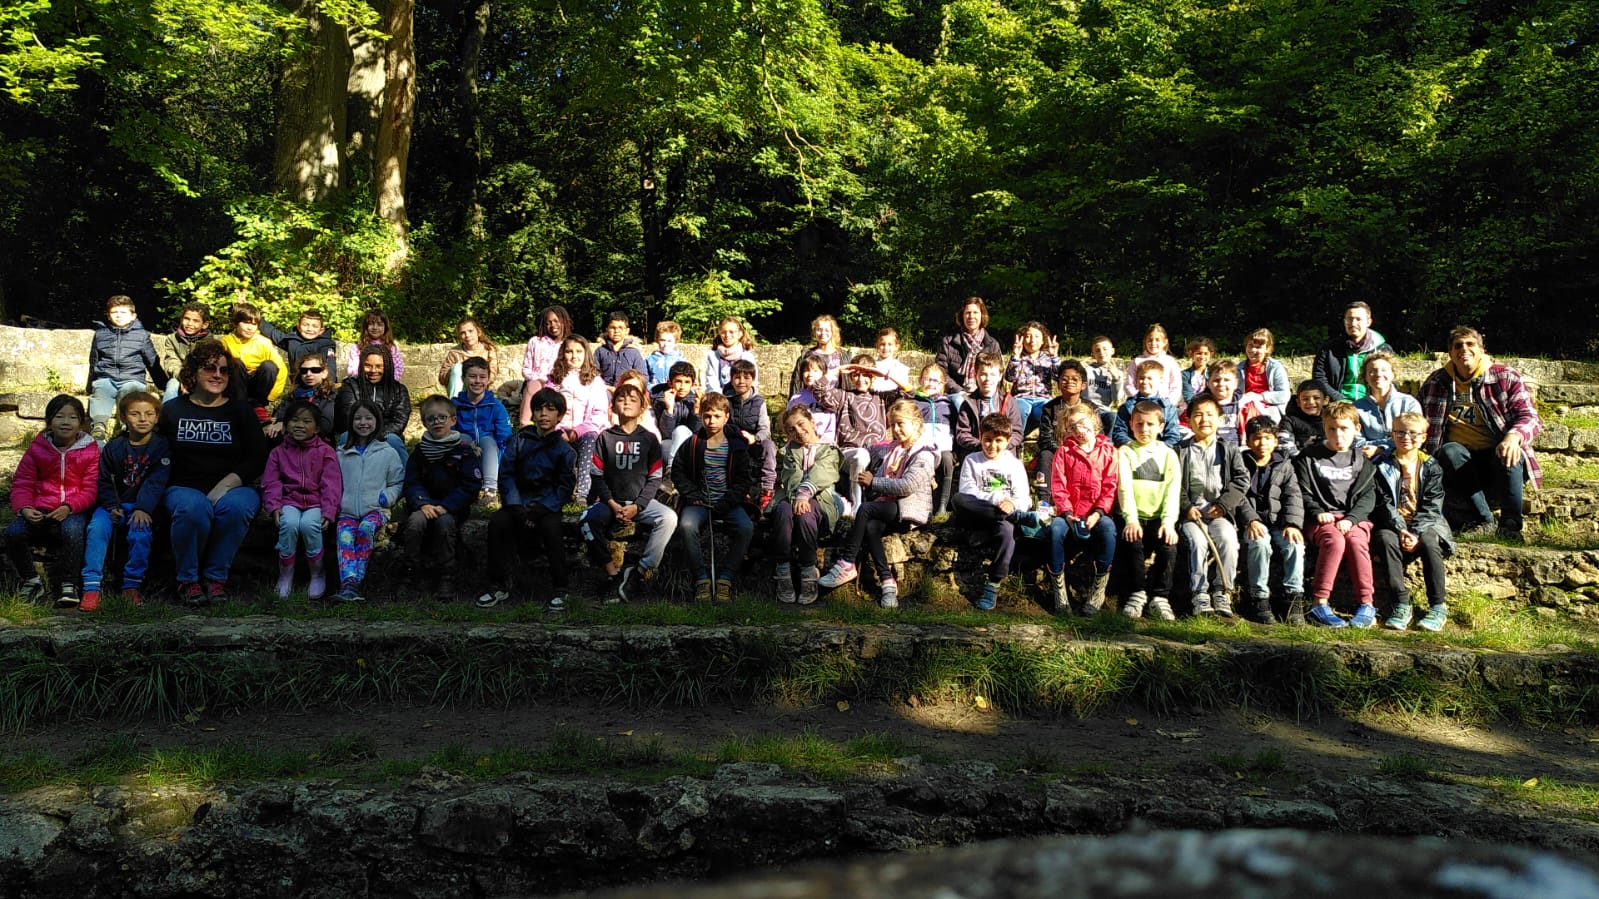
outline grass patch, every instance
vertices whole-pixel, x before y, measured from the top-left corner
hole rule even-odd
[[[1436,776],[1431,763],[1422,757],[1404,753],[1385,757],[1377,764],[1377,773],[1381,776],[1405,780],[1415,781],[1434,780]]]
[[[1580,486],[1591,486],[1599,483],[1599,462],[1571,462],[1567,456],[1551,455],[1546,462],[1540,457],[1543,475],[1543,483],[1546,488]],[[1599,427],[1599,417],[1595,417],[1595,423],[1581,426],[1590,427]],[[1566,424],[1563,419],[1557,423]]]
[[[1265,749],[1249,757],[1240,753],[1222,754],[1211,757],[1212,763],[1225,772],[1241,778],[1256,780],[1266,778],[1287,771],[1286,756],[1279,749]]]
[[[1572,783],[1542,778],[1517,779],[1504,777],[1478,778],[1460,777],[1461,781],[1486,786],[1509,798],[1534,804],[1560,812],[1564,815],[1592,822],[1599,822],[1599,785],[1584,783]]]
[[[813,728],[807,728],[797,737],[757,736],[737,736],[725,740],[716,751],[713,759],[718,763],[752,762],[774,764],[786,769],[803,770],[825,779],[838,780],[853,776],[868,776],[899,771],[893,760],[923,753],[916,745],[897,736],[884,733],[869,733],[841,743],[824,738]]]

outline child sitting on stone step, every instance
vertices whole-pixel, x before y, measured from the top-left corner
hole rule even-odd
[[[1243,528],[1247,609],[1244,614],[1253,622],[1272,625],[1277,620],[1272,610],[1269,578],[1273,548],[1281,559],[1283,591],[1286,595],[1285,617],[1290,624],[1303,624],[1304,528],[1304,505],[1296,473],[1288,456],[1278,450],[1277,425],[1266,415],[1251,420],[1246,427],[1245,467],[1250,479],[1246,500],[1240,507],[1238,518]]]
[[[620,576],[614,601],[627,601],[655,575],[677,525],[677,514],[655,498],[665,469],[659,440],[641,425],[647,397],[640,385],[625,382],[617,387],[611,402],[618,423],[599,434],[593,456],[595,503],[586,510],[580,522],[580,530],[592,560],[603,565],[608,577]],[[643,554],[635,565],[622,569],[609,553],[614,524],[638,523],[650,532]]]
[[[817,582],[823,589],[831,589],[858,577],[856,560],[864,546],[870,552],[881,586],[879,606],[886,609],[898,608],[897,579],[886,557],[883,541],[885,535],[925,524],[931,514],[933,472],[938,450],[924,438],[923,423],[915,404],[901,399],[888,409],[888,442],[872,447],[870,467],[857,476],[857,482],[867,489],[866,500],[856,511],[855,520],[831,570]]]
[[[695,600],[703,602],[712,599],[713,574],[708,567],[700,540],[702,529],[713,532],[718,523],[730,533],[729,550],[724,554],[715,554],[714,595],[717,602],[730,602],[733,582],[755,531],[750,496],[754,483],[748,451],[741,437],[729,431],[730,405],[724,393],[705,395],[700,404],[701,431],[678,447],[673,470],[680,501],[678,530],[695,578]]]
[[[364,602],[359,590],[366,576],[378,530],[388,521],[392,505],[402,496],[406,464],[392,446],[383,439],[382,408],[372,400],[359,400],[351,410],[347,440],[338,453],[343,489],[336,526],[340,588],[334,598],[342,602]]]
[[[995,609],[1000,584],[1009,574],[1015,547],[1015,529],[1033,506],[1025,468],[1010,450],[1011,420],[1003,414],[993,413],[981,421],[981,451],[967,456],[961,465],[958,490],[952,499],[957,526],[969,532],[984,544],[994,546],[984,590],[976,602],[976,609],[987,611]],[[1028,517],[1025,522],[1036,523],[1036,518]]]
[[[1302,451],[1295,461],[1310,530],[1308,537],[1317,550],[1307,618],[1316,624],[1333,628],[1349,626],[1368,628],[1375,624],[1374,587],[1370,548],[1372,521],[1377,502],[1376,467],[1355,445],[1360,429],[1358,411],[1352,402],[1336,402],[1322,410],[1323,441]],[[1358,606],[1352,620],[1346,623],[1331,607],[1329,601],[1339,567],[1347,561]]]
[[[1130,440],[1117,449],[1118,472],[1117,515],[1121,525],[1116,558],[1128,568],[1130,590],[1120,607],[1123,615],[1137,620],[1147,611],[1158,620],[1176,620],[1169,601],[1173,584],[1182,475],[1182,465],[1175,451],[1160,439],[1166,426],[1162,402],[1149,398],[1134,406],[1129,421]],[[1146,574],[1146,559],[1153,554],[1155,562]]]
[[[1233,616],[1230,594],[1238,567],[1238,535],[1234,521],[1240,505],[1247,499],[1248,475],[1236,443],[1221,438],[1222,412],[1219,402],[1208,394],[1200,394],[1189,404],[1188,421],[1193,434],[1175,448],[1182,463],[1181,522],[1179,530],[1188,562],[1189,587],[1195,615],[1215,613],[1228,618]],[[1226,374],[1233,376],[1230,366]]]
[[[1384,561],[1389,584],[1395,598],[1395,607],[1383,626],[1393,630],[1405,631],[1412,622],[1411,594],[1405,572],[1408,562],[1421,560],[1428,605],[1427,612],[1415,625],[1432,632],[1440,631],[1448,618],[1444,560],[1453,553],[1453,536],[1443,513],[1444,490],[1442,466],[1420,450],[1427,438],[1428,422],[1420,412],[1403,412],[1394,418],[1390,435],[1395,445],[1391,455],[1378,458],[1378,503],[1374,518],[1373,542]]]
[[[141,589],[154,539],[154,520],[170,475],[170,451],[166,439],[155,433],[159,420],[161,404],[154,393],[142,392],[125,395],[118,404],[117,418],[123,429],[104,446],[100,453],[98,504],[87,524],[81,611],[93,611],[99,604],[105,560],[118,531],[125,535],[126,553],[121,582],[124,599],[134,605],[142,604]]]
[[[270,451],[262,477],[262,509],[277,523],[279,575],[276,594],[283,599],[290,594],[299,551],[303,547],[310,578],[307,594],[310,600],[319,600],[325,593],[323,535],[335,522],[342,494],[342,473],[333,447],[320,435],[317,408],[308,401],[295,399],[286,408],[284,440]]]
[[[456,544],[460,526],[466,521],[482,487],[481,467],[477,449],[456,430],[457,418],[454,405],[447,397],[435,394],[424,400],[420,408],[426,434],[406,462],[404,490],[411,512],[404,529],[403,544],[406,558],[414,565],[427,561],[425,570],[437,573],[437,595],[444,600],[453,599],[455,591]]]
[[[780,602],[810,604],[816,601],[818,575],[817,550],[819,543],[834,531],[840,518],[835,487],[839,477],[841,460],[838,447],[820,442],[811,412],[802,406],[784,411],[781,421],[788,442],[779,450],[776,488],[767,512],[771,522],[769,552],[776,561],[774,576],[776,597]],[[799,588],[796,595],[793,569],[797,564]]]
[[[537,390],[530,399],[531,422],[513,434],[501,459],[500,480],[501,509],[491,516],[488,527],[488,558],[489,588],[475,600],[478,608],[491,608],[510,598],[517,566],[523,550],[543,553],[548,561],[552,590],[548,611],[558,613],[566,610],[565,594],[569,583],[569,565],[564,552],[562,509],[572,496],[576,478],[576,452],[565,438],[559,425],[567,411],[564,396],[550,386]]]

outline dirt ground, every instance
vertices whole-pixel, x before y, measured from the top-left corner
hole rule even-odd
[[[1533,778],[1599,786],[1599,728],[1532,729],[1467,726],[1445,720],[1377,717],[1296,722],[1285,718],[1226,711],[1157,717],[1132,710],[1083,718],[1015,716],[966,704],[857,703],[843,710],[832,705],[797,709],[757,705],[637,709],[581,703],[533,703],[509,709],[447,709],[410,705],[377,705],[345,710],[291,711],[260,710],[175,723],[99,721],[61,724],[0,738],[0,756],[34,750],[65,759],[121,733],[132,736],[141,750],[237,744],[260,750],[308,750],[352,734],[367,737],[380,760],[414,759],[453,745],[477,752],[538,747],[560,728],[620,742],[658,737],[669,749],[714,754],[720,743],[733,736],[798,736],[809,728],[837,743],[872,733],[893,734],[933,759],[979,759],[1004,764],[1027,756],[1053,758],[1061,768],[1106,765],[1155,773],[1215,764],[1220,757],[1251,758],[1270,750],[1281,752],[1285,776],[1333,778],[1375,774],[1382,760],[1405,756],[1425,760],[1429,769],[1468,776]]]

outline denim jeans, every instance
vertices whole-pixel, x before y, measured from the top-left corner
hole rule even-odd
[[[743,507],[736,507],[722,519],[722,526],[731,530],[731,539],[728,553],[716,557],[717,577],[722,579],[732,580],[741,565],[754,533],[754,524]],[[714,526],[708,527],[712,517],[710,507],[691,505],[680,511],[677,533],[681,535],[691,570],[701,579],[709,576],[700,537],[701,529],[714,530]]]
[[[1064,516],[1054,518],[1049,529],[1050,558],[1049,569],[1052,574],[1064,571],[1067,544],[1086,540],[1095,568],[1096,575],[1110,571],[1114,560],[1117,538],[1116,525],[1109,515],[1103,515],[1085,538],[1075,535]]]
[[[1474,451],[1458,443],[1443,443],[1435,455],[1443,470],[1445,490],[1450,494],[1465,495],[1482,523],[1492,524],[1494,519],[1488,498],[1488,490],[1497,492],[1502,500],[1499,530],[1520,534],[1523,524],[1523,505],[1526,464],[1524,459],[1515,466],[1507,466],[1498,458],[1495,446]]]
[[[650,531],[644,551],[639,561],[640,568],[651,570],[658,568],[678,524],[677,513],[658,501],[652,500],[639,511],[633,520]],[[594,554],[606,550],[616,517],[607,503],[599,502],[589,507],[580,518],[580,529],[584,540]]]
[[[1284,592],[1288,594],[1303,594],[1304,588],[1305,544],[1288,542],[1281,528],[1269,528],[1266,536],[1257,540],[1245,539],[1245,564],[1249,597],[1265,598],[1270,596],[1269,575],[1273,547],[1282,559],[1283,576],[1282,583]]]
[[[105,559],[111,544],[119,531],[126,534],[127,555],[122,574],[122,590],[140,588],[147,569],[154,535],[153,523],[136,528],[131,521],[134,503],[122,503],[123,516],[120,522],[114,523],[109,512],[99,507],[92,513],[87,528],[82,578],[84,591],[97,591],[101,589]]]
[[[483,435],[477,439],[477,444],[480,450],[480,461],[484,490],[491,491],[498,491],[498,479],[500,463],[500,449],[495,438],[491,435]]]
[[[5,531],[6,546],[14,566],[24,581],[35,576],[32,549],[33,535],[59,532],[61,539],[60,549],[51,560],[50,573],[54,585],[76,581],[81,571],[85,548],[85,537],[89,514],[69,514],[66,519],[60,523],[47,518],[31,524],[19,515],[10,522]]]
[[[91,425],[96,424],[104,425],[115,413],[117,404],[124,395],[149,389],[149,385],[143,380],[115,380],[108,378],[99,378],[92,381],[88,409]]]
[[[253,488],[237,487],[227,492],[213,506],[205,492],[190,487],[169,487],[161,500],[171,519],[171,542],[176,564],[176,580],[181,583],[192,583],[201,580],[219,584],[226,584],[233,558],[242,543],[250,523],[260,508],[260,497]]]
[[[290,506],[283,506],[279,512],[277,552],[280,559],[292,561],[299,545],[303,545],[308,558],[318,558],[322,552],[322,516],[320,508],[316,507],[303,510]]]
[[[1237,531],[1229,517],[1204,519],[1200,522],[1182,521],[1179,527],[1180,542],[1185,550],[1188,561],[1189,588],[1192,594],[1225,594],[1224,581],[1230,584],[1236,580],[1239,543]],[[1211,564],[1209,542],[1214,542],[1219,555],[1219,565]],[[1210,541],[1206,541],[1206,531],[1210,534]]]

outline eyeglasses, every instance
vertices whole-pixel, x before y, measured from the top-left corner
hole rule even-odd
[[[203,373],[218,375],[231,375],[231,368],[226,362],[202,366],[199,370]]]
[[[303,367],[299,370],[301,374],[314,373],[321,373],[325,371],[325,367]]]
[[[448,414],[435,414],[422,417],[424,424],[429,425],[443,423],[447,423],[451,416]]]
[[[1423,439],[1427,432],[1424,430],[1396,430],[1391,432],[1393,436],[1397,438],[1418,439]]]

